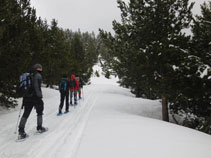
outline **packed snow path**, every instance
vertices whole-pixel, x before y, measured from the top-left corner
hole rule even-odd
[[[56,90],[43,88],[44,100],[45,105],[44,114],[44,126],[48,127],[49,131],[40,135],[35,135],[36,123],[36,112],[33,110],[26,124],[26,132],[31,136],[22,142],[14,142],[17,137],[14,132],[19,111],[21,100],[19,100],[19,106],[13,111],[4,112],[0,114],[0,158],[109,158],[197,158],[210,158],[211,152],[211,136],[197,131],[161,121],[161,106],[159,101],[154,101],[140,98],[136,98],[130,93],[128,89],[122,88],[114,84],[109,80],[96,79],[92,84],[84,87],[85,98],[79,101],[79,105],[75,107],[70,107],[70,112],[61,116],[56,116],[58,109],[60,98],[60,93]]]
[[[94,87],[87,87],[85,93],[87,94],[86,98],[79,101],[77,107],[70,106],[70,112],[61,116],[56,116],[58,109],[59,102],[60,98],[58,91],[52,90],[44,89],[44,96],[46,92],[48,94],[44,100],[45,104],[44,117],[44,126],[48,126],[49,131],[40,135],[35,135],[36,119],[36,114],[35,110],[33,110],[27,122],[26,127],[26,131],[30,136],[25,141],[21,142],[15,142],[17,135],[14,134],[14,132],[18,115],[18,111],[2,115],[0,117],[1,122],[0,123],[1,128],[0,133],[1,137],[0,142],[0,158],[38,158],[50,158],[65,157],[74,157],[75,152],[80,142],[83,131],[88,120],[89,115],[92,109],[95,105],[101,94],[99,89],[93,91]]]

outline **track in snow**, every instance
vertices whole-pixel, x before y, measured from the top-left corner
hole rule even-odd
[[[92,109],[95,105],[101,94],[99,89],[92,86],[86,86],[84,90],[85,90],[86,98],[79,101],[79,103],[75,108],[70,106],[70,112],[59,117],[56,114],[58,110],[58,105],[51,105],[53,103],[55,104],[55,100],[58,100],[59,105],[59,93],[56,93],[52,96],[44,100],[45,105],[44,116],[44,126],[49,127],[49,131],[40,135],[34,135],[36,122],[36,113],[34,109],[28,120],[26,126],[26,132],[30,135],[28,139],[23,142],[15,142],[16,135],[13,134],[18,114],[18,111],[9,114],[5,114],[5,116],[1,116],[0,119],[8,119],[8,121],[5,125],[0,123],[0,125],[5,128],[0,129],[1,138],[0,142],[0,158],[12,158],[16,157],[26,158],[30,157],[31,158],[60,158],[62,154],[62,158],[74,158],[80,143],[83,132],[88,121],[89,115]],[[3,140],[2,138],[2,137],[6,136]]]

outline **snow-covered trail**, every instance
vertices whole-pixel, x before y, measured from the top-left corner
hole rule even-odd
[[[31,136],[23,142],[15,142],[17,135],[14,134],[15,126],[19,111],[2,115],[0,116],[0,120],[6,120],[0,122],[1,127],[0,132],[1,139],[0,140],[0,158],[30,158],[43,158],[41,157],[49,158],[53,158],[66,157],[74,157],[74,155],[80,142],[83,131],[88,120],[89,115],[96,102],[100,98],[101,92],[100,94],[101,89],[92,86],[88,86],[84,89],[84,93],[87,95],[85,99],[79,101],[79,105],[75,107],[70,107],[70,112],[61,116],[55,116],[58,110],[59,98],[60,100],[58,91],[44,89],[44,94],[47,93],[47,95],[44,100],[45,105],[44,116],[44,126],[48,126],[49,131],[43,134],[39,135],[35,135],[36,119],[36,113],[34,109],[27,122],[26,127],[26,132]]]

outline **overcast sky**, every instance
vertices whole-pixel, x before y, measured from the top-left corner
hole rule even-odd
[[[112,27],[112,22],[114,19],[118,21],[120,21],[120,11],[118,7],[117,9],[117,4],[116,0],[31,0],[31,5],[35,7],[37,12],[37,16],[47,20],[49,24],[50,23],[52,19],[56,19],[58,22],[58,26],[63,28],[65,29],[69,28],[73,31],[77,31],[80,27],[80,29],[83,33],[87,31],[91,33],[93,30],[97,35],[98,33],[98,29],[100,28],[107,31],[112,32],[113,32]],[[190,0],[192,3],[192,1],[196,2],[196,3],[193,10],[194,14],[200,14],[200,6],[204,1],[208,2],[210,0]],[[130,0],[124,0],[127,2]]]

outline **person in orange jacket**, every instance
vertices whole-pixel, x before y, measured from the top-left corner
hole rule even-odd
[[[75,75],[73,74],[72,73],[71,78],[69,83],[70,97],[70,104],[73,105],[72,97],[74,96],[74,104],[77,105],[77,92],[79,88],[79,84],[77,80],[75,79]]]

